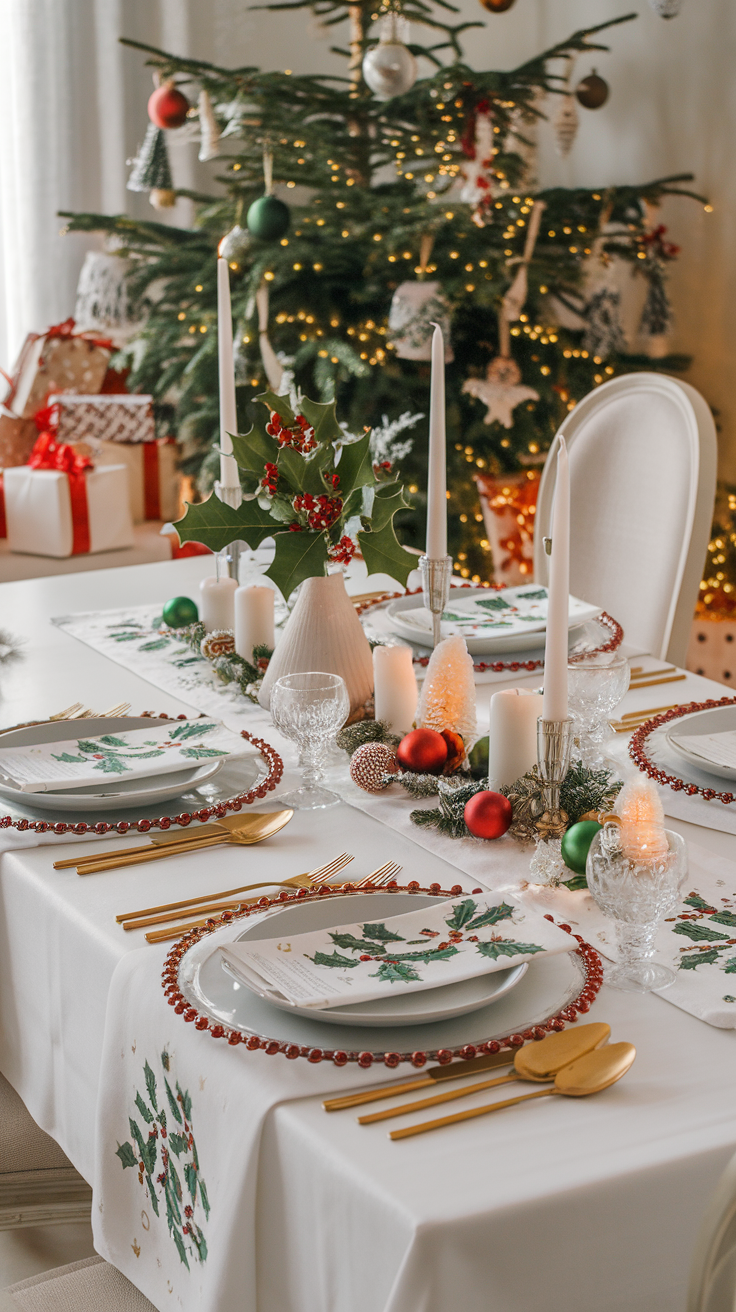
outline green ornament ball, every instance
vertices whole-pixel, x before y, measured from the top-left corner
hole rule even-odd
[[[251,234],[257,238],[266,241],[277,240],[284,236],[290,225],[290,209],[284,202],[273,196],[263,196],[252,203],[248,210],[246,219],[247,227]]]
[[[561,854],[566,865],[576,873],[581,875],[585,874],[588,852],[594,836],[602,827],[597,821],[585,820],[573,824],[564,834],[561,841]]]
[[[184,627],[197,621],[199,617],[198,607],[193,600],[186,596],[177,596],[168,601],[163,608],[163,620],[166,625],[172,628]]]

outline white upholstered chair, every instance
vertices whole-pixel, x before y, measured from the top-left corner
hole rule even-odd
[[[687,1312],[733,1312],[736,1307],[736,1156],[729,1163],[719,1182],[701,1225],[691,1266],[687,1306]]]
[[[115,1268],[98,1256],[46,1272],[11,1286],[0,1293],[0,1312],[156,1312],[155,1307]]]
[[[549,533],[560,434],[565,438],[569,450],[571,489],[571,542],[570,585],[572,594],[603,608],[622,624],[627,643],[683,666],[711,528],[715,490],[717,449],[714,419],[705,401],[692,386],[668,376],[644,371],[615,378],[586,396],[565,419],[550,449],[541,482],[536,519],[534,556],[535,580],[546,584],[548,563],[542,539]]]
[[[32,1119],[23,1102],[7,1081],[0,1075],[0,1230],[90,1219],[92,1189],[74,1168],[59,1146]]]

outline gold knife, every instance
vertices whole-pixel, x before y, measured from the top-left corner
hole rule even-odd
[[[503,1066],[512,1064],[516,1050],[508,1050],[468,1060],[454,1062],[441,1066],[430,1067],[421,1078],[398,1084],[382,1085],[365,1092],[328,1099],[323,1102],[323,1108],[328,1112],[341,1110],[411,1092],[444,1081],[459,1078]]]

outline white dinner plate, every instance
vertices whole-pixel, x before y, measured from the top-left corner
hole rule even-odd
[[[297,1006],[237,977],[223,959],[221,964],[224,971],[263,1000],[277,1008],[332,1024],[347,1024],[375,1027],[417,1025],[444,1020],[486,1007],[510,991],[523,977],[528,967],[526,963],[435,988],[380,999],[317,1010]],[[290,936],[321,928],[331,928],[346,921],[339,919],[342,906],[346,917],[354,913],[354,901],[331,898],[329,902],[297,904],[285,908],[266,920],[246,927],[236,941],[271,938],[282,933]],[[392,916],[417,909],[416,895],[397,893],[383,896],[391,899],[388,912],[376,908],[375,895],[371,895],[371,914],[379,917]]]
[[[665,738],[672,751],[685,762],[718,779],[736,780],[736,768],[710,762],[694,750],[690,750],[682,740],[692,735],[710,734],[731,731],[736,731],[736,705],[721,707],[717,707],[684,716],[673,723],[666,731]]]
[[[546,617],[536,616],[528,620],[511,623],[508,631],[475,632],[471,629],[463,633],[469,652],[473,655],[499,654],[535,650],[544,647],[546,632]],[[386,612],[390,626],[396,633],[418,645],[431,645],[431,630],[417,613],[425,610],[421,594],[413,594],[396,599],[388,605]],[[533,586],[528,585],[496,591],[478,588],[452,590],[445,611],[460,615],[469,614],[474,608],[476,600],[486,601],[507,598],[513,603],[517,594],[534,592]],[[576,641],[583,626],[600,614],[600,608],[571,597],[569,617],[570,646]],[[448,635],[448,625],[442,624],[443,637]]]
[[[176,798],[208,781],[223,768],[224,760],[219,760],[195,766],[163,776],[159,775],[122,782],[117,779],[106,784],[86,786],[67,792],[27,793],[5,782],[0,782],[0,796],[13,805],[15,810],[50,811],[60,814],[71,812],[110,812],[125,809],[156,806],[163,802]],[[101,717],[75,721],[54,721],[0,732],[0,747],[13,747],[67,740],[79,733],[93,737],[102,733],[157,727],[168,722],[148,717]]]
[[[279,1041],[326,1048],[338,1043],[342,1049],[360,1051],[366,1048],[367,1026],[351,1012],[337,1024],[326,1024],[325,1012],[297,1014],[293,1008],[279,1009],[244,987],[223,970],[217,947],[241,939],[249,928],[260,932],[260,937],[270,937],[285,908],[278,907],[242,921],[232,922],[198,940],[181,959],[178,982],[187,1001],[214,1022],[247,1034],[267,1035]],[[438,1020],[413,1018],[400,1025],[393,1016],[370,1028],[370,1047],[376,1052],[452,1047],[512,1035],[544,1022],[573,1001],[583,988],[584,976],[580,958],[574,951],[547,955],[520,967],[515,986],[485,998],[485,1002]],[[302,930],[324,928],[354,920],[355,896],[370,896],[371,915],[379,918],[436,905],[436,898],[426,894],[379,893],[352,895],[353,902],[341,909],[341,901],[334,897],[299,904],[310,915],[301,924]]]

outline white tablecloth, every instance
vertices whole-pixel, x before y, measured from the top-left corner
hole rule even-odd
[[[390,1143],[383,1127],[358,1128],[351,1114],[325,1117],[317,1091],[358,1083],[357,1073],[255,1056],[284,1066],[281,1100],[264,1121],[257,1165],[243,1184],[243,1198],[217,1200],[223,1224],[242,1227],[244,1251],[255,1253],[248,1291],[220,1297],[217,1312],[440,1312],[458,1303],[471,1312],[549,1312],[550,1307],[666,1312],[683,1308],[686,1276],[698,1218],[736,1142],[736,1035],[705,1025],[658,998],[615,994],[603,989],[590,1017],[611,1022],[614,1038],[636,1042],[639,1056],[626,1081],[589,1102],[551,1099],[402,1143]],[[152,979],[165,951],[139,947],[141,934],[124,935],[113,914],[130,906],[237,884],[246,873],[303,869],[347,846],[370,868],[392,856],[409,870],[419,854],[422,877],[457,880],[443,860],[449,840],[384,824],[362,810],[341,806],[317,816],[301,814],[277,838],[248,854],[221,850],[216,858],[171,858],[155,872],[143,866],[80,880],[73,871],[53,872],[50,847],[7,852],[0,863],[0,1066],[44,1129],[55,1137],[88,1180],[94,1176],[94,1135],[108,995],[115,969],[127,954],[134,977],[136,960]],[[136,711],[147,707],[176,713],[187,706],[106,661],[48,624],[50,614],[165,598],[188,591],[205,566],[198,561],[3,587],[4,620],[29,638],[25,666],[7,674],[3,719],[12,724],[80,699],[101,706],[127,696]],[[166,1007],[164,1014],[197,1118],[200,1079],[235,1083],[249,1058],[193,1032]],[[504,877],[509,846],[483,848],[494,883]],[[140,1230],[130,1235],[126,1271],[135,1282],[145,1224],[139,1209]],[[732,837],[700,828],[699,840],[733,858]],[[713,695],[715,686],[695,677],[674,688],[680,697]],[[194,1123],[206,1186],[208,1140],[200,1119]],[[625,708],[652,705],[652,689],[631,694]],[[175,1302],[168,1291],[153,1298],[162,1310]],[[206,1229],[211,1239],[217,1223],[214,1205]],[[254,1210],[239,1206],[250,1189]]]

